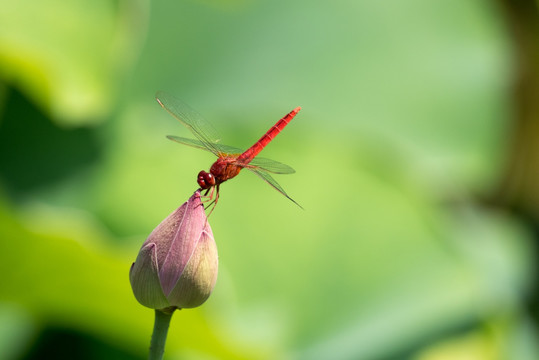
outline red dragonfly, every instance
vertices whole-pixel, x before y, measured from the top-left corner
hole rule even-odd
[[[201,188],[206,190],[206,197],[210,191],[209,199],[212,199],[215,191],[215,199],[212,203],[218,201],[220,184],[236,176],[244,168],[253,172],[282,194],[301,208],[299,204],[291,198],[269,173],[282,174],[290,174],[296,171],[290,167],[277,161],[256,157],[284,128],[302,108],[297,107],[282,118],[273,126],[253,145],[245,151],[230,146],[219,144],[219,138],[213,126],[195,111],[181,101],[164,92],[157,92],[156,99],[159,104],[173,116],[189,129],[198,140],[168,135],[169,139],[179,143],[211,152],[219,158],[213,164],[208,172],[203,170],[199,172],[197,179],[198,184]]]

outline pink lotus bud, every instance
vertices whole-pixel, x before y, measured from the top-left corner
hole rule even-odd
[[[172,213],[155,228],[144,243],[137,257],[130,270],[130,281],[136,299],[144,306],[155,309],[161,309],[173,307],[180,308],[191,308],[199,306],[205,302],[211,293],[216,281],[218,269],[218,258],[216,245],[200,197],[200,192],[196,191],[186,203]]]

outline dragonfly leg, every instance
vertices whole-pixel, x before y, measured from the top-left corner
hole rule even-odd
[[[219,196],[219,185],[209,187],[205,193],[204,192],[202,203],[204,203],[204,209],[207,210],[211,207],[211,209],[207,216],[208,216],[212,213],[214,208],[217,203]]]
[[[219,185],[216,185],[215,195],[215,199],[214,199],[204,208],[207,209],[211,207],[210,213],[209,211],[208,216],[210,216],[214,209],[218,201],[219,195]],[[213,190],[210,198],[213,197]]]
[[[214,187],[209,187],[203,195],[202,197],[204,198],[203,202],[207,202],[212,200],[213,199],[214,191],[215,190]],[[208,194],[209,192],[209,196]]]
[[[213,203],[212,199],[213,197],[213,193],[212,188],[208,188],[201,197],[201,201],[204,207],[204,209],[207,209],[211,203]]]

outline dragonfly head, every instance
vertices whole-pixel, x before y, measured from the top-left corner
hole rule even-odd
[[[203,171],[200,171],[197,178],[197,182],[199,186],[203,189],[208,189],[216,185],[215,178],[211,173],[206,172],[202,170]]]

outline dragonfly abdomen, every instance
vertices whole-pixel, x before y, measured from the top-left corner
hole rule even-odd
[[[243,163],[247,164],[255,157],[282,131],[301,109],[301,107],[297,107],[282,118],[274,125],[253,145],[238,157],[237,160],[239,163]]]

